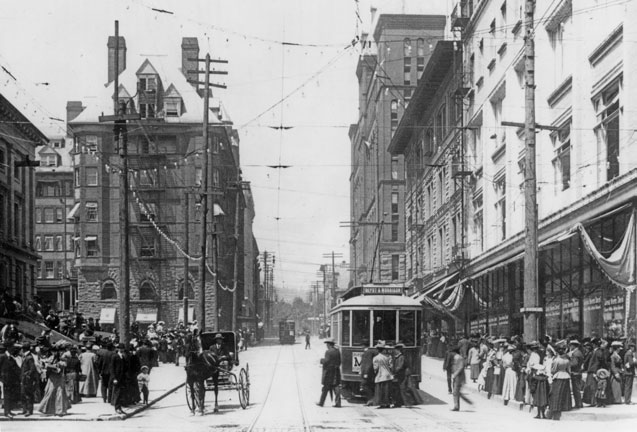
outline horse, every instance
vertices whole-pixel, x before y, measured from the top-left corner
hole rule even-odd
[[[214,382],[215,402],[214,412],[218,412],[218,405],[217,401],[218,389],[218,362],[216,356],[207,350],[200,353],[192,352],[187,356],[185,369],[186,371],[186,384],[190,389],[190,393],[191,401],[190,405],[193,416],[197,407],[201,416],[204,414],[205,390],[205,380],[212,377]]]

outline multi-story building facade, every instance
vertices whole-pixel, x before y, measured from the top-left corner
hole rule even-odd
[[[387,151],[392,136],[431,54],[434,45],[444,34],[446,20],[444,16],[432,15],[403,15],[381,14],[375,24],[373,35],[369,37],[364,34],[361,43],[363,49],[357,65],[357,75],[359,83],[359,122],[350,128],[352,170],[350,178],[351,214],[350,251],[350,262],[354,269],[352,279],[354,285],[370,281],[404,281],[406,277],[405,266],[404,181],[404,161],[402,156],[392,156]]]
[[[35,292],[35,275],[39,257],[34,247],[35,221],[34,217],[35,199],[35,168],[23,165],[26,159],[34,162],[36,147],[46,144],[48,139],[11,101],[0,93],[0,290],[25,304],[29,301]]]
[[[403,156],[405,160],[406,194],[405,205],[406,225],[407,273],[407,286],[411,292],[425,292],[432,293],[459,278],[464,260],[462,245],[464,241],[463,226],[464,170],[462,160],[463,130],[462,126],[463,94],[457,90],[462,87],[462,47],[458,42],[439,40],[421,77],[417,88],[389,146],[391,156]],[[422,296],[423,300],[431,298]]]
[[[182,38],[181,65],[164,62],[162,58],[145,59],[133,68],[126,68],[126,41],[121,37],[118,45],[111,36],[108,43],[108,83],[97,99],[78,109],[77,103],[69,105],[68,119],[74,138],[74,206],[68,215],[74,219],[75,263],[78,273],[79,312],[114,324],[120,291],[120,181],[123,173],[120,154],[111,124],[98,121],[102,113],[112,113],[115,73],[119,76],[118,102],[125,104],[127,113],[139,113],[141,120],[129,122],[127,132],[128,162],[131,196],[128,209],[130,217],[130,319],[141,324],[162,320],[173,326],[183,315],[183,297],[189,298],[189,320],[198,319],[195,305],[201,295],[199,272],[201,252],[202,192],[202,169],[206,156],[202,135],[203,111],[202,88],[187,81],[197,79],[199,48],[196,38]],[[243,225],[244,205],[237,206],[236,194],[242,194],[239,160],[239,141],[229,118],[218,98],[210,98],[208,150],[212,155],[208,196],[214,203],[207,217],[209,238],[206,268],[208,272],[205,290],[206,328],[231,329],[234,306],[239,310],[246,289],[252,290],[252,280],[244,281],[244,242],[235,239],[235,224],[239,223],[240,235],[251,234]],[[232,290],[236,290],[238,301],[234,302]],[[119,71],[114,70],[117,55]],[[189,257],[186,267],[184,257]]]
[[[72,142],[64,137],[55,137],[45,146],[38,148],[36,158],[41,164],[35,170],[35,239],[34,246],[41,258],[36,269],[36,291],[43,303],[49,305],[55,310],[74,310],[77,294],[76,275],[72,266],[73,256],[73,222],[66,219],[74,204],[73,169],[71,156]]]
[[[458,89],[464,98],[463,127],[465,131],[462,164],[472,175],[464,177],[464,257],[461,275],[430,292],[420,291],[444,318],[441,327],[451,330],[450,321],[456,321],[456,330],[509,335],[523,333],[523,316],[520,310],[524,304],[525,178],[536,175],[539,249],[537,266],[541,333],[561,337],[571,334],[611,337],[635,337],[635,196],[637,177],[634,133],[637,118],[633,100],[626,96],[636,90],[631,73],[636,65],[631,42],[636,30],[624,25],[637,15],[637,6],[633,1],[601,5],[594,1],[536,0],[534,32],[536,59],[535,80],[537,172],[525,173],[525,129],[519,126],[525,121],[524,0],[489,1],[460,1],[450,19],[463,51],[464,81]]]

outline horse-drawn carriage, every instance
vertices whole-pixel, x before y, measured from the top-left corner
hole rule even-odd
[[[215,394],[215,403],[214,412],[218,411],[217,397],[219,390],[237,390],[240,406],[244,409],[248,406],[250,393],[249,368],[248,364],[238,370],[238,374],[233,370],[235,366],[239,366],[238,337],[234,332],[204,332],[199,335],[201,346],[203,352],[187,361],[186,369],[187,375],[185,390],[188,407],[194,414],[197,409],[202,415],[205,398],[205,392],[213,390]],[[222,341],[219,346],[215,345],[218,339]]]

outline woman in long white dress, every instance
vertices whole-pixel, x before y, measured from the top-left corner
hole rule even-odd
[[[97,357],[96,352],[99,347],[95,344],[93,349],[81,353],[79,357],[81,366],[81,373],[85,377],[84,381],[80,381],[79,391],[82,396],[95,397],[97,394],[99,380],[99,376],[97,371],[96,364]]]

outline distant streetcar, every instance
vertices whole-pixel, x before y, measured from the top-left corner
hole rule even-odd
[[[360,372],[361,357],[365,348],[373,347],[377,341],[382,340],[390,346],[399,342],[405,345],[403,352],[411,371],[412,381],[417,387],[421,380],[420,350],[418,337],[421,333],[422,305],[417,301],[404,295],[404,286],[400,284],[378,284],[365,284],[350,289],[341,298],[341,302],[330,311],[332,334],[341,352],[341,366],[343,387],[347,388],[354,394],[358,394],[361,381]]]
[[[295,324],[295,320],[279,320],[279,340],[280,344],[294,344],[296,336]]]

